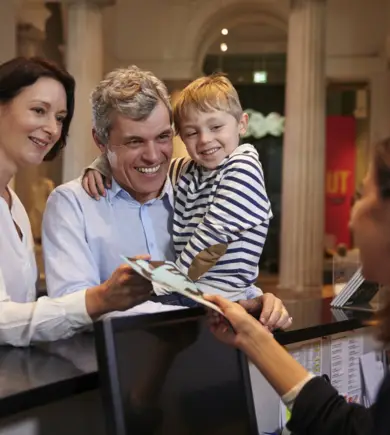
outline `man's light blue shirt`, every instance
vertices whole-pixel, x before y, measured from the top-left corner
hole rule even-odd
[[[144,254],[150,254],[153,261],[175,260],[172,240],[173,190],[168,177],[163,190],[159,197],[142,204],[134,199],[113,180],[112,188],[106,191],[106,196],[97,201],[89,196],[82,187],[80,178],[55,188],[49,197],[44,215],[42,232],[46,279],[49,296],[56,297],[99,285],[110,277],[113,271],[122,263],[120,255],[129,256]]]

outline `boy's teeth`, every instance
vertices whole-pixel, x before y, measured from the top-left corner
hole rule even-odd
[[[219,148],[214,148],[203,152],[202,154],[209,155],[215,153],[218,149]]]
[[[138,171],[142,173],[155,173],[159,170],[161,165],[157,165],[159,166],[151,167],[145,167],[141,168],[141,167],[136,168],[137,170]]]

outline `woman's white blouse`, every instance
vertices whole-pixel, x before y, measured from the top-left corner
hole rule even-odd
[[[25,346],[34,341],[50,341],[69,337],[79,330],[92,323],[86,311],[85,296],[85,291],[77,292],[60,298],[52,299],[45,297],[40,298],[35,303],[37,273],[31,229],[27,214],[17,195],[11,190],[12,203],[11,212],[5,200],[0,196],[0,344],[10,344],[16,346]],[[22,240],[15,227],[14,221],[18,225],[22,233]]]
[[[20,200],[14,192],[10,190],[12,201],[11,213],[5,200],[0,196],[0,224],[1,228],[0,237],[0,263],[4,281],[5,281],[8,295],[12,301],[22,303],[35,301],[36,297],[36,292],[35,288],[37,279],[37,269],[34,252],[33,238],[29,221],[28,216]],[[19,227],[23,236],[21,240],[15,227],[15,222]]]

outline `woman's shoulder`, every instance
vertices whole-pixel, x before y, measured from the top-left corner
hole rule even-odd
[[[373,418],[375,429],[374,433],[377,435],[381,435],[388,434],[389,430],[390,420],[388,415],[390,407],[390,376],[389,371],[385,377],[380,388],[378,393],[377,400],[374,406],[374,414]]]
[[[32,246],[33,242],[30,219],[27,212],[22,202],[18,196],[15,191],[9,188],[9,192],[11,197],[11,212],[13,220],[19,225],[23,233],[27,236],[28,244]]]
[[[23,216],[23,218],[28,218],[27,212],[22,202],[14,190],[10,188],[8,188],[11,198],[11,210],[13,215],[18,214],[19,216]]]

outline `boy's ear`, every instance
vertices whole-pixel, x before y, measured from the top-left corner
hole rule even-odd
[[[248,126],[249,118],[247,113],[243,113],[243,114],[239,123],[239,132],[241,136],[245,134]]]
[[[105,153],[106,151],[106,146],[101,143],[98,137],[95,129],[92,129],[92,135],[95,143],[101,152],[101,153]]]

